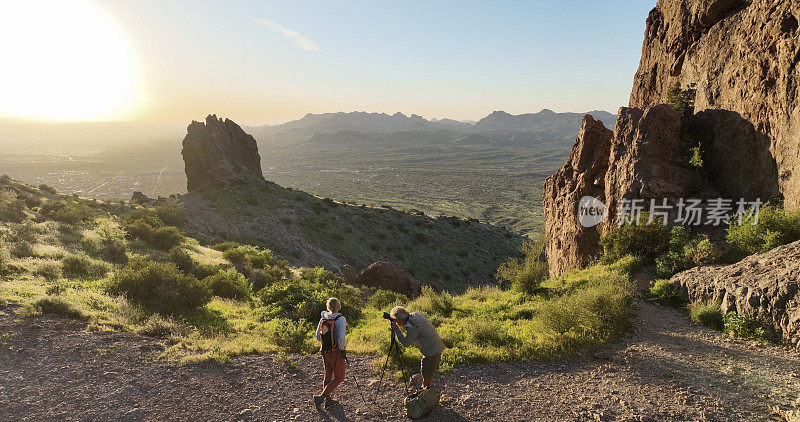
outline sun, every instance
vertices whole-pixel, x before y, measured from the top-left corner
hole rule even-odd
[[[0,106],[0,117],[65,121],[90,121],[118,119],[132,111],[140,96],[138,63],[135,52],[125,33],[108,13],[88,0],[0,0]]]

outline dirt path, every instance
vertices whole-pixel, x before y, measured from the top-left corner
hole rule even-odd
[[[773,406],[791,407],[800,395],[800,353],[721,335],[697,325],[676,311],[640,300],[632,333],[624,340],[601,351],[560,362],[540,362],[464,367],[443,375],[438,381],[444,390],[444,403],[427,420],[560,420],[769,420]],[[0,316],[0,420],[329,420],[342,421],[403,420],[401,412],[402,385],[393,385],[377,397],[378,406],[365,406],[355,388],[350,375],[338,392],[344,406],[318,413],[310,405],[310,396],[318,389],[320,360],[317,356],[300,357],[295,371],[268,355],[241,357],[226,365],[215,364],[182,366],[154,362],[153,356],[163,348],[158,339],[123,333],[86,332],[80,323],[48,315],[19,321],[7,307]],[[373,370],[373,357],[353,356],[354,371],[364,389]]]

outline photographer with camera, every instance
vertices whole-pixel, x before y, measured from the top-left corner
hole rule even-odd
[[[442,352],[445,348],[444,344],[435,328],[425,316],[417,312],[409,313],[404,307],[398,306],[391,310],[389,314],[391,322],[391,329],[396,335],[399,342],[405,346],[414,345],[420,350],[423,356],[421,364],[421,371],[423,379],[422,385],[424,389],[430,388],[434,374],[438,371]],[[405,330],[404,334],[401,327]]]

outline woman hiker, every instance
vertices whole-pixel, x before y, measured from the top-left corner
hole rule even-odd
[[[319,410],[324,402],[326,409],[339,403],[330,397],[335,388],[345,379],[346,355],[345,349],[346,319],[341,313],[341,304],[337,298],[329,298],[326,305],[328,311],[322,311],[321,318],[316,331],[316,337],[321,343],[320,352],[323,358],[324,368],[323,390],[321,394],[313,397],[314,405]]]

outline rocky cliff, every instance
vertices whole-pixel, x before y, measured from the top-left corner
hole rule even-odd
[[[243,131],[241,127],[229,119],[220,120],[214,115],[209,115],[204,123],[192,121],[187,130],[187,134],[184,139],[182,153],[184,159],[188,192],[206,187],[230,184],[266,183],[261,168],[261,161],[256,142],[252,136]]]
[[[724,266],[698,267],[678,274],[670,280],[692,302],[720,302],[723,313],[732,312],[749,316],[774,330],[778,337],[790,344],[800,347],[800,241],[773,249],[766,253],[751,256],[735,264]]]
[[[800,208],[800,174],[796,169],[800,162],[797,153],[800,143],[800,105],[798,101],[800,74],[797,65],[800,60],[800,40],[798,32],[798,18],[800,14],[800,0],[660,0],[648,17],[640,65],[635,77],[629,106],[641,108],[668,101],[668,87],[676,83],[695,92],[694,107],[696,112],[706,111],[716,122],[712,125],[718,130],[712,135],[719,145],[730,137],[746,138],[752,151],[734,151],[738,160],[751,160],[750,153],[755,151],[754,159],[761,161],[768,155],[775,161],[777,174],[768,174],[774,180],[762,181],[779,187],[788,208]],[[711,155],[716,158],[723,158],[723,151],[714,150]]]
[[[581,130],[566,166],[545,182],[544,195],[548,259],[553,276],[583,265],[601,252],[596,240],[610,228],[622,199],[667,200],[672,204],[680,197],[719,197],[769,200],[784,198],[788,209],[800,208],[800,181],[794,174],[794,167],[800,163],[797,152],[800,147],[800,108],[797,103],[800,53],[796,15],[800,9],[800,1],[755,0],[751,3],[743,0],[660,0],[648,17],[640,67],[635,77],[629,107],[620,108],[613,136],[599,144],[596,133],[607,133],[591,121],[592,130]],[[608,220],[590,229],[579,226],[576,216],[578,202],[584,194],[596,197],[608,206]],[[682,114],[663,104],[669,100],[669,91],[676,84],[687,100],[688,112]],[[704,163],[701,171],[690,167],[691,150],[699,146]],[[586,157],[581,165],[576,165],[575,157]]]

